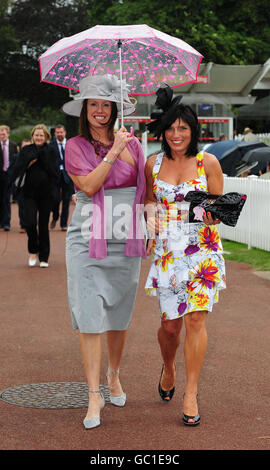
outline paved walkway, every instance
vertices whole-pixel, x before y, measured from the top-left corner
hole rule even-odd
[[[180,346],[176,362],[177,378],[175,395],[171,403],[163,403],[160,399],[157,390],[161,367],[161,359],[156,337],[159,321],[156,299],[145,296],[143,288],[149,266],[149,260],[143,261],[141,277],[132,324],[129,333],[121,371],[122,382],[127,395],[127,404],[122,410],[107,404],[102,414],[102,425],[95,430],[85,431],[82,424],[86,408],[37,409],[10,404],[0,399],[1,433],[1,449],[32,449],[69,450],[110,449],[191,450],[218,449],[249,450],[270,449],[269,389],[270,337],[269,307],[270,281],[255,275],[249,265],[227,262],[228,289],[222,293],[220,302],[208,319],[208,348],[201,376],[199,394],[199,406],[202,419],[199,427],[193,429],[184,427],[181,421],[184,375],[183,342]],[[26,235],[18,233],[17,206],[12,205],[12,228],[10,233],[0,231],[0,278],[1,312],[0,346],[1,352],[0,372],[2,392],[10,387],[53,382],[85,382],[79,347],[78,333],[72,331],[68,309],[64,253],[65,247],[65,233],[60,231],[58,225],[51,235],[50,269],[28,268],[27,263]],[[105,357],[102,364],[102,383],[105,383],[106,363]]]

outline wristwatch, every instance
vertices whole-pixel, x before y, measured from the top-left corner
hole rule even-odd
[[[102,161],[104,161],[112,165],[114,164],[114,161],[111,160],[106,157],[102,159],[104,160]]]

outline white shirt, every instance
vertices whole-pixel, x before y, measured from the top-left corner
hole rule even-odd
[[[9,166],[9,140],[8,138],[5,142],[6,147],[7,149],[7,170]],[[4,158],[4,143],[2,140],[1,143],[3,155]]]
[[[61,144],[63,147],[63,149],[65,149],[66,139],[65,137],[64,140],[61,142],[56,139],[56,140],[58,147],[59,153],[62,160],[63,160],[63,158],[61,150]],[[64,168],[64,166],[62,165],[59,166],[60,170],[63,170]]]

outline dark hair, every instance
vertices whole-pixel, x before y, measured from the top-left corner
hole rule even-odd
[[[94,140],[91,134],[90,129],[89,122],[87,116],[87,103],[88,99],[84,99],[82,109],[81,111],[79,121],[79,133],[81,137],[83,137],[90,142]],[[109,122],[104,125],[108,126],[108,129],[109,139],[113,141],[114,133],[114,128],[117,117],[118,109],[117,111],[117,106],[115,102],[112,102],[112,109],[110,118]]]
[[[196,113],[192,110],[191,106],[180,104],[174,108],[173,113],[169,113],[168,119],[166,121],[166,125],[164,129],[163,127],[162,134],[162,148],[166,154],[168,158],[172,159],[171,150],[169,144],[168,144],[165,136],[165,132],[176,120],[181,118],[186,124],[188,124],[191,129],[191,141],[186,152],[186,156],[193,156],[197,155],[198,151],[199,124]]]

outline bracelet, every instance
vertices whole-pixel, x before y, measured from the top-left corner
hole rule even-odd
[[[112,165],[114,164],[114,161],[110,160],[106,157],[103,159],[103,161],[108,163]]]

